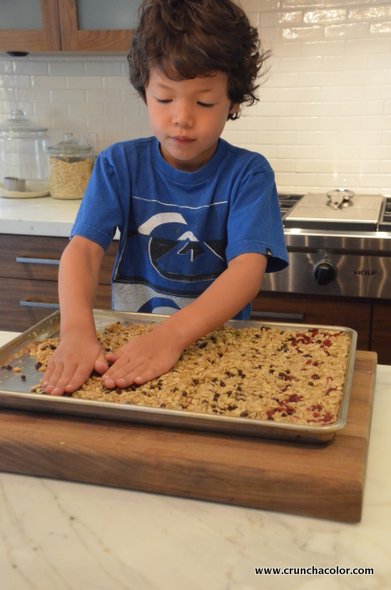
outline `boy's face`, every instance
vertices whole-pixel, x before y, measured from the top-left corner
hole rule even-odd
[[[214,154],[218,140],[224,128],[229,113],[237,111],[237,105],[232,105],[227,95],[227,76],[221,71],[212,76],[176,81],[166,77],[158,67],[151,67],[149,82],[146,88],[146,100],[151,127],[154,134],[160,142],[161,152],[165,160],[174,167],[180,170],[189,171],[196,170],[206,163]]]

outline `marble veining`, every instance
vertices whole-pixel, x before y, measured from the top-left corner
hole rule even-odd
[[[1,505],[0,563],[4,589],[100,589],[169,590],[209,588],[219,590],[237,590],[263,588],[300,589],[342,588],[387,590],[390,571],[389,527],[382,532],[365,521],[358,525],[345,525],[329,522],[134,492],[13,475],[2,474],[0,479]],[[254,576],[254,566],[308,567],[313,566],[375,567],[376,576]]]
[[[7,234],[30,235],[64,237],[68,237],[81,202],[80,200],[56,200],[49,197],[41,197],[43,198],[25,199],[0,199],[0,234]]]

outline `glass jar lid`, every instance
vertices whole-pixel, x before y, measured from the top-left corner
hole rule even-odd
[[[73,133],[68,132],[63,135],[63,140],[52,146],[48,146],[48,151],[50,155],[55,156],[62,157],[60,156],[69,157],[79,157],[83,156],[86,157],[93,156],[93,149],[91,145],[86,143],[81,142],[76,139]]]
[[[40,134],[47,132],[48,128],[39,125],[28,119],[25,112],[20,109],[12,109],[9,118],[4,122],[0,124],[0,135],[3,135],[11,137],[22,137]]]

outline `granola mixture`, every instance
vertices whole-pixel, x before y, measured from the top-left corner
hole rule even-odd
[[[93,374],[81,389],[72,394],[73,398],[121,403],[167,409],[296,424],[313,425],[332,424],[337,420],[343,389],[350,345],[350,335],[344,331],[313,328],[300,331],[261,325],[257,327],[237,328],[226,326],[211,333],[187,348],[174,368],[167,373],[141,386],[133,385],[124,389],[110,390],[102,386],[100,376]],[[133,337],[153,328],[147,324],[133,324],[125,326],[118,323],[110,324],[98,337],[106,350],[114,350]],[[56,337],[37,344],[31,353],[36,359],[39,370],[44,371],[49,358],[59,341]],[[37,393],[44,393],[38,384],[32,390]]]
[[[93,162],[91,158],[81,159],[74,161],[70,158],[66,159],[55,157],[50,157],[50,189],[52,198],[75,199],[79,199],[83,197],[93,166]]]

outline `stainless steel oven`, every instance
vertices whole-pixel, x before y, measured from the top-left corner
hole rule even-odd
[[[345,189],[338,189],[325,194],[318,193],[298,194],[280,194],[280,205],[290,264],[288,268],[280,272],[267,274],[262,285],[262,291],[271,291],[283,293],[325,295],[391,300],[391,198],[380,195],[357,195]]]

